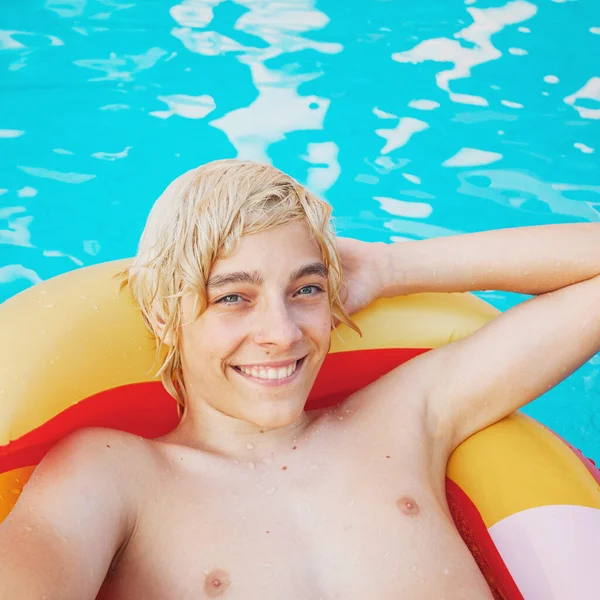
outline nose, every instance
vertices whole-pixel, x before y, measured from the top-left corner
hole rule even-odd
[[[284,301],[265,303],[258,318],[259,322],[256,331],[255,340],[257,344],[264,345],[274,345],[288,348],[298,341],[302,338],[302,332],[298,324],[293,311],[288,307]]]

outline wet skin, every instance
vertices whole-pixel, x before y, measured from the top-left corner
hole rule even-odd
[[[295,224],[244,238],[236,254],[214,265],[207,312],[194,322],[190,303],[181,338],[187,379],[193,399],[179,428],[158,442],[144,441],[120,433],[110,452],[120,452],[135,519],[103,587],[101,598],[183,599],[187,598],[270,599],[442,599],[491,598],[490,593],[473,559],[454,528],[446,504],[444,486],[446,456],[427,432],[419,393],[413,382],[396,384],[392,394],[376,382],[328,412],[303,413],[306,398],[330,344],[331,319],[326,280],[319,272],[321,253],[304,226]],[[292,376],[266,381],[252,365],[289,363],[301,359]]]
[[[54,588],[61,600],[98,597],[104,600],[176,600],[221,598],[231,600],[363,600],[367,598],[426,600],[488,599],[492,597],[475,563],[453,525],[445,500],[444,480],[448,449],[428,428],[422,382],[397,371],[392,379],[383,377],[329,411],[305,413],[304,404],[331,342],[331,314],[320,250],[304,225],[298,223],[243,238],[236,253],[217,262],[212,270],[207,311],[195,320],[192,299],[185,298],[180,344],[187,391],[186,411],[178,428],[159,440],[146,440],[114,430],[85,430],[59,444],[40,465],[4,527],[9,539],[25,544],[26,553],[10,553],[16,573],[24,573],[32,563],[36,572],[15,582],[35,598]]]
[[[123,599],[136,598],[154,599],[213,598],[250,599],[365,599],[481,599],[492,598],[471,556],[453,526],[444,498],[442,465],[432,465],[419,430],[418,417],[409,410],[405,415],[406,428],[404,436],[381,433],[389,428],[386,417],[365,409],[368,398],[363,396],[340,406],[333,413],[317,415],[301,436],[291,440],[289,449],[254,460],[222,459],[178,445],[140,440],[124,434],[114,434],[119,438],[107,452],[122,453],[138,517],[130,538],[112,567],[99,598]]]

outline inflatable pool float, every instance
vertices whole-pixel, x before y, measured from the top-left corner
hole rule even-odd
[[[156,371],[154,343],[126,288],[120,292],[115,274],[126,266],[128,261],[115,261],[65,274],[33,287],[4,302],[0,309],[0,522],[8,515],[34,468],[54,443],[74,430],[88,426],[112,427],[147,437],[161,436],[174,428],[178,420],[177,404],[153,375]],[[590,600],[600,595],[596,574],[600,532],[600,475],[592,463],[549,430],[533,420],[517,413],[469,438],[453,453],[447,468],[447,499],[456,525],[487,580],[495,598],[507,600]],[[379,301],[355,317],[364,337],[341,325],[309,398],[307,409],[333,405],[396,366],[425,351],[466,336],[494,318],[498,311],[471,294],[424,294]]]

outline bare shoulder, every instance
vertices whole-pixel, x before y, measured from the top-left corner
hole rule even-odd
[[[96,596],[109,566],[118,552],[127,542],[135,527],[139,503],[139,484],[149,471],[144,466],[148,461],[147,442],[122,432],[99,428],[82,430],[69,435],[54,446],[36,468],[13,510],[0,527],[0,563],[5,569],[0,569],[0,596],[5,597],[4,590],[19,590],[11,597],[32,597],[91,598]]]
[[[72,467],[81,467],[82,472],[90,471],[91,467],[98,468],[104,466],[111,468],[107,470],[106,475],[117,477],[127,472],[131,466],[145,460],[148,452],[148,442],[140,437],[121,431],[98,427],[81,429],[68,435],[54,446],[40,464],[39,470],[45,470],[48,466],[57,467],[64,463]]]
[[[427,381],[436,375],[431,371],[432,354],[436,351],[431,351],[399,366],[353,394],[340,406],[340,410],[353,417],[359,427],[365,427],[379,438],[387,436],[398,440],[402,440],[412,447],[423,447],[430,442],[427,432],[427,405],[424,400],[428,389]]]
[[[418,418],[423,417],[424,401],[429,382],[435,375],[431,369],[436,350],[432,350],[398,366],[350,396],[346,402],[352,405],[356,410],[372,412],[377,409],[377,415],[382,414],[392,417],[397,413]]]
[[[120,431],[104,428],[85,428],[69,434],[55,445],[38,465],[25,488],[22,500],[27,504],[43,498],[50,510],[51,505],[63,503],[67,507],[77,497],[91,499],[96,504],[104,503],[114,509],[113,516],[119,516],[124,528],[128,529],[135,520],[137,491],[147,473],[151,458],[150,442],[139,437]]]

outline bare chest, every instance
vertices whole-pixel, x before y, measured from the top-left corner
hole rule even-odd
[[[237,600],[288,598],[292,600],[377,597],[381,599],[490,597],[479,571],[426,481],[394,459],[384,455],[356,460],[304,456],[302,460],[270,461],[237,464],[233,469],[214,469],[197,478],[183,471],[164,473],[153,495],[149,494],[135,534],[106,589],[110,598],[140,597],[162,599],[219,598]]]

